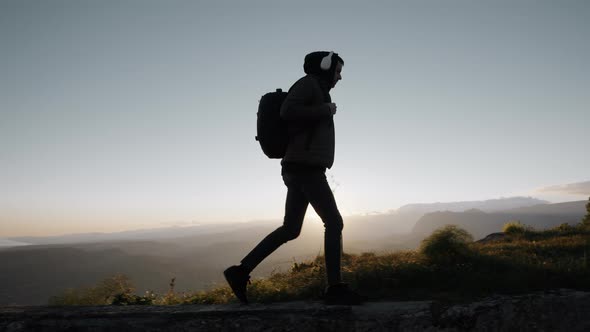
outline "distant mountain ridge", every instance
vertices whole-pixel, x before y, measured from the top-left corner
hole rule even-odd
[[[413,213],[417,212],[424,213],[439,211],[453,211],[458,212],[473,209],[477,209],[486,212],[497,211],[545,204],[549,204],[551,202],[530,197],[511,197],[509,198],[503,198],[478,201],[469,201],[440,203],[419,203],[404,205],[397,210],[398,213]]]
[[[556,226],[564,223],[575,224],[579,222],[586,212],[585,207],[586,201],[569,202],[550,204],[543,204],[500,211],[490,212],[486,212],[476,209],[472,209],[461,212],[447,211],[434,212],[426,214],[417,221],[412,231],[412,234],[426,236],[436,229],[448,224],[452,224],[457,225],[465,229],[469,232],[477,239],[492,233],[501,231],[503,225],[510,221],[517,220],[524,224],[531,226],[539,230]]]
[[[396,210],[381,214],[345,216],[345,232],[353,232],[367,240],[377,235],[382,236],[392,234],[401,234],[411,232],[416,222],[427,213],[439,211],[454,211],[459,212],[471,209],[478,209],[484,211],[494,211],[528,207],[543,204],[548,204],[549,202],[530,197],[511,197],[478,201],[471,201],[438,203],[421,203],[405,205]],[[133,230],[109,233],[86,233],[39,237],[24,236],[6,238],[7,243],[14,241],[21,243],[42,245],[49,244],[61,244],[92,243],[110,241],[149,240],[162,240],[210,234],[217,234],[261,226],[266,228],[280,225],[282,219],[278,218],[274,220],[264,220],[245,222],[221,223],[210,223],[192,226],[178,227],[180,226]],[[0,243],[0,248],[4,247]]]
[[[8,239],[0,239],[0,248],[5,247],[10,247],[23,246],[30,245],[30,243],[21,242]]]
[[[217,224],[213,223],[191,226],[177,226],[157,228],[132,230],[118,232],[106,233],[95,232],[89,233],[80,233],[52,236],[30,236],[8,237],[5,241],[14,241],[29,244],[45,245],[46,244],[61,244],[90,243],[108,241],[135,240],[151,240],[170,239],[194,235],[212,234],[246,228],[250,228],[255,224],[265,225],[274,222],[266,220],[266,221],[237,222],[229,223],[221,223]]]
[[[527,207],[542,204],[547,204],[550,202],[530,197],[511,197],[478,201],[445,202],[427,203],[418,203],[405,205],[396,210],[390,211],[387,215],[387,223],[395,224],[398,228],[398,233],[410,233],[418,220],[423,216],[428,213],[440,211],[449,211],[460,212],[472,209],[477,209],[489,212],[514,208]]]

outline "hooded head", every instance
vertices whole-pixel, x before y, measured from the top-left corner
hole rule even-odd
[[[337,53],[324,51],[311,52],[305,56],[304,67],[304,73],[317,76],[330,89],[334,84],[335,71],[338,63],[344,64],[343,60]]]

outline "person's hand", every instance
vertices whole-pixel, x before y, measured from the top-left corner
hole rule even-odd
[[[335,103],[328,103],[328,105],[330,109],[332,115],[335,115],[337,111],[337,107]]]

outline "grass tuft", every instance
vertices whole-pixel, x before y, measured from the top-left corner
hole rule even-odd
[[[514,221],[510,221],[507,223],[503,225],[502,231],[507,234],[518,235],[516,234],[521,235],[531,231],[532,229],[529,227],[523,224],[520,221],[516,220]]]

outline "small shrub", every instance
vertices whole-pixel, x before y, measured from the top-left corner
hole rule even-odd
[[[531,230],[531,228],[521,223],[521,222],[517,220],[515,221],[510,221],[505,224],[504,225],[502,229],[503,232],[507,234],[513,234],[511,235],[519,234],[523,234]]]
[[[472,252],[469,243],[473,241],[473,236],[465,230],[455,225],[448,225],[436,230],[429,236],[422,241],[420,248],[421,253],[431,260],[444,263],[455,263],[467,257],[471,256]]]
[[[576,229],[577,228],[573,226],[568,224],[569,223],[563,223],[555,227],[554,228],[555,231],[562,233],[574,232]]]
[[[586,205],[587,214],[585,215],[581,221],[581,224],[587,228],[590,228],[590,197],[589,200],[587,204]]]
[[[134,288],[128,277],[122,274],[118,274],[100,281],[96,286],[90,287],[85,287],[77,289],[68,289],[60,295],[51,297],[49,301],[49,305],[107,305],[112,304],[114,300],[119,304],[125,304],[136,300],[132,293]]]

